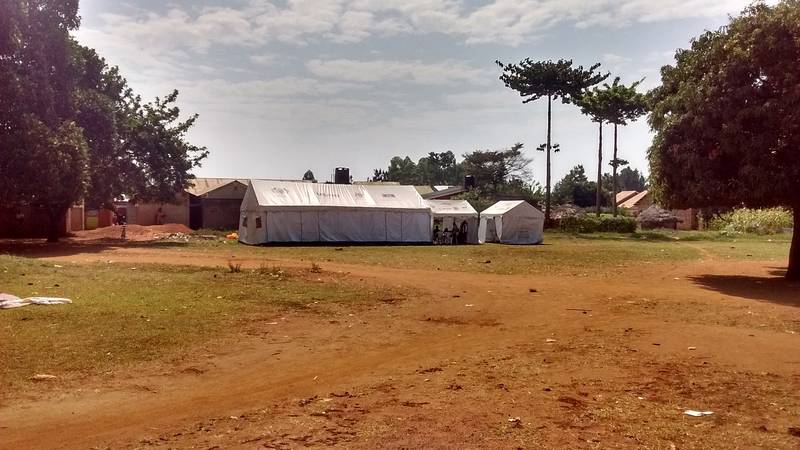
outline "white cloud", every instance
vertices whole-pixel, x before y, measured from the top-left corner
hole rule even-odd
[[[172,48],[186,48],[202,53],[213,45],[262,45],[274,41],[305,46],[311,41],[360,42],[371,37],[401,34],[424,34],[439,33],[449,35],[468,44],[495,43],[515,46],[534,39],[556,24],[567,23],[578,27],[601,26],[619,27],[638,22],[646,23],[685,18],[717,16],[737,12],[748,4],[747,0],[566,0],[492,0],[476,7],[468,6],[465,0],[289,0],[285,3],[265,0],[251,0],[242,7],[207,7],[199,9],[172,4],[163,15],[137,9],[128,15],[104,15],[103,31],[125,36],[145,45]]]
[[[493,81],[491,72],[485,69],[472,67],[463,62],[451,60],[435,63],[427,63],[417,60],[409,61],[387,60],[378,60],[364,61],[345,59],[337,59],[329,60],[313,59],[306,63],[307,69],[314,75],[320,77],[355,82],[369,83],[381,81],[396,81],[407,82],[422,85],[445,85],[457,83],[485,84]]]

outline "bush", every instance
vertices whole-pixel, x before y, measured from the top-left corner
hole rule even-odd
[[[714,218],[709,223],[709,228],[718,231],[729,234],[747,233],[762,234],[770,234],[781,233],[785,229],[793,227],[793,218],[792,214],[789,210],[782,208],[755,209],[741,208]]]
[[[561,219],[561,229],[566,232],[581,233],[611,232],[618,233],[634,233],[637,227],[637,223],[634,219],[627,217],[621,217],[602,216],[599,218],[592,215],[587,215],[583,216],[568,216]]]

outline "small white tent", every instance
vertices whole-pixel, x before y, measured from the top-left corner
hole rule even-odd
[[[544,226],[544,214],[536,208],[524,201],[500,201],[480,214],[479,239],[481,243],[496,242],[507,244],[539,244],[543,242]]]
[[[432,213],[412,186],[386,185],[345,185],[255,180],[251,180],[241,206],[239,240],[244,243],[254,245],[272,243],[358,242],[363,243],[430,243],[432,231]]]
[[[465,221],[465,226],[467,234],[466,239],[466,243],[471,244],[478,244],[479,213],[465,200],[425,200],[425,203],[431,208],[434,219],[434,227],[438,226],[441,233],[445,228],[452,230],[454,225],[460,230]]]

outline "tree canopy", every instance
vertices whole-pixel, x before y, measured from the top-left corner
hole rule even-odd
[[[596,183],[588,180],[585,169],[581,164],[572,169],[560,181],[555,184],[553,192],[553,199],[556,204],[573,204],[580,207],[586,207],[595,206],[596,202]]]
[[[312,170],[308,169],[304,174],[302,178],[302,180],[316,182],[316,179],[314,174]]]
[[[800,143],[800,71],[792,69],[800,66],[800,1],[785,0],[774,6],[758,4],[749,7],[726,27],[705,33],[692,41],[690,49],[677,51],[675,64],[661,69],[662,85],[653,91],[650,124],[656,135],[649,153],[652,177],[658,199],[670,207],[740,206],[765,207],[783,205],[795,208],[795,230],[788,275],[800,280]]]
[[[176,107],[177,91],[151,103],[144,103],[131,90],[117,68],[110,67],[94,50],[79,45],[69,34],[80,25],[77,0],[20,0],[0,2],[0,149],[0,202],[7,204],[25,204],[47,209],[51,224],[50,240],[57,238],[57,222],[70,206],[81,200],[94,207],[108,206],[121,194],[139,200],[174,201],[177,194],[191,183],[191,171],[207,154],[206,150],[186,143],[186,134],[196,121],[196,115],[182,121],[180,110]]]

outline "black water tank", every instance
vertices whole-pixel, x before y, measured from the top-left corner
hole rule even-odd
[[[337,167],[335,170],[335,175],[334,180],[335,184],[350,184],[350,169],[345,167]]]
[[[475,176],[471,175],[466,175],[464,179],[464,188],[468,190],[469,190],[476,187],[476,181]]]

